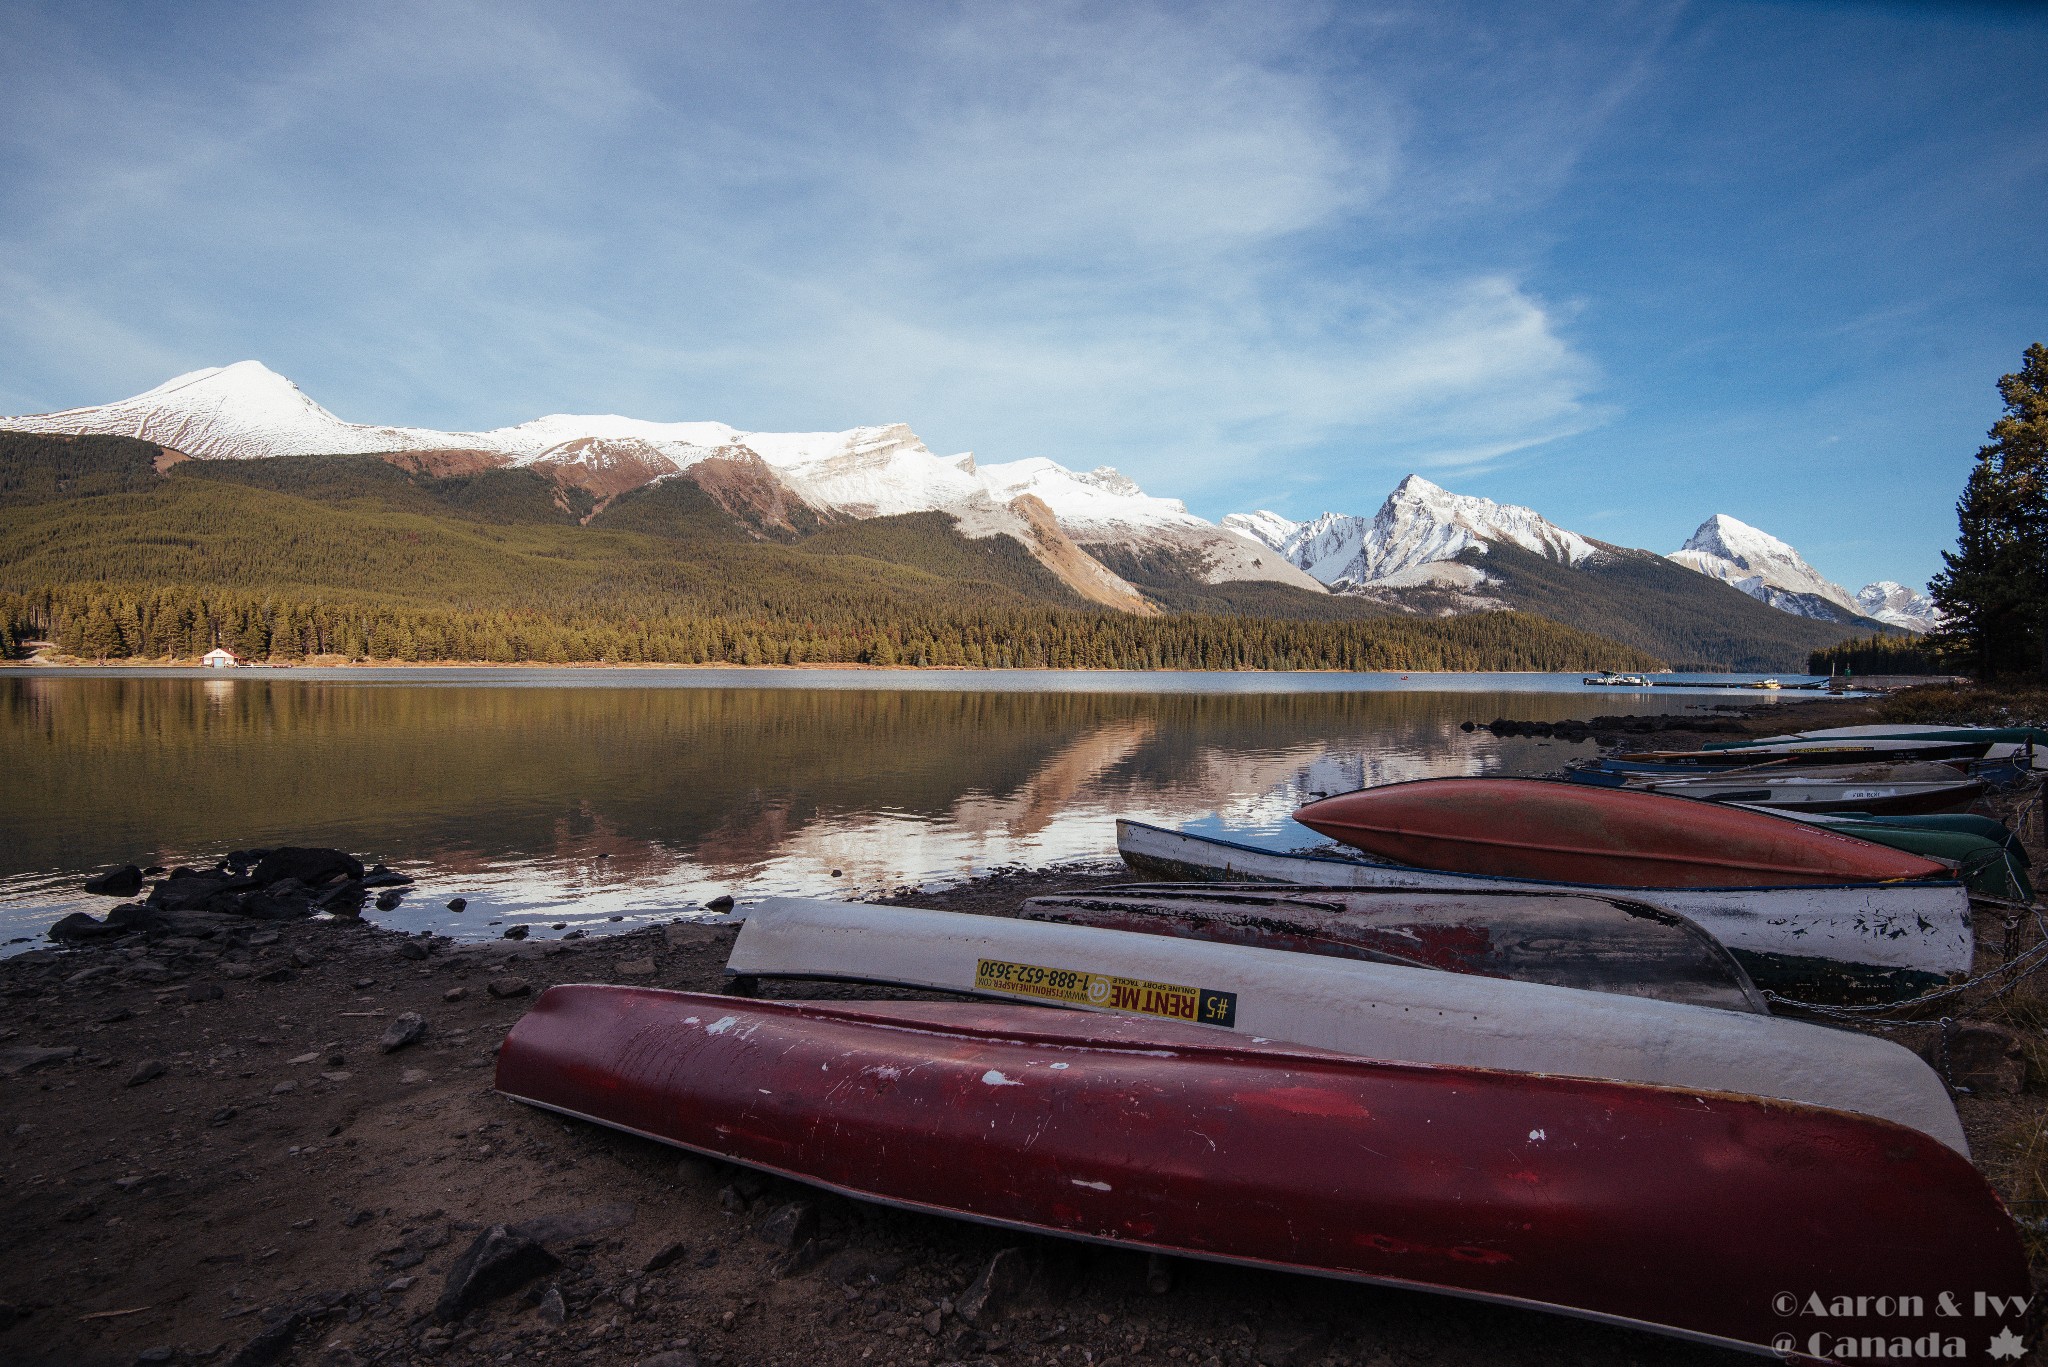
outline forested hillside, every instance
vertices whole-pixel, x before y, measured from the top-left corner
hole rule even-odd
[[[672,480],[622,497],[596,514],[539,472],[513,469],[439,476],[360,456],[161,463],[159,447],[118,438],[63,438],[0,433],[0,649],[18,654],[31,639],[81,659],[192,657],[221,644],[247,657],[415,660],[922,664],[998,667],[1449,669],[1646,668],[1652,656],[1538,617],[1504,612],[1449,619],[1372,619],[1278,612],[1268,617],[1204,609],[1143,618],[1087,606],[1009,538],[965,539],[938,513],[838,523],[768,539],[688,481]]]
[[[1603,546],[1605,557],[1572,568],[1509,544],[1492,543],[1484,555],[1469,553],[1460,559],[1485,570],[1491,581],[1485,591],[1524,611],[1555,618],[1655,655],[1682,669],[1772,672],[1803,670],[1810,653],[1871,628],[1874,624],[1846,625],[1793,616],[1769,607],[1737,589],[1648,552]]]

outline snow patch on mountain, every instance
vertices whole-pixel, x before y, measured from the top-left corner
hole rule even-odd
[[[1676,563],[1721,580],[1781,611],[1818,620],[1847,621],[1864,615],[1861,605],[1846,589],[1822,577],[1789,543],[1727,515],[1718,513],[1702,524],[1680,550],[1667,557]]]
[[[1925,633],[1941,626],[1943,616],[1928,596],[1895,581],[1879,581],[1865,586],[1854,597],[1863,616],[1909,631]]]
[[[1473,588],[1480,580],[1467,575],[1413,575],[1421,567],[1452,561],[1470,549],[1484,552],[1489,542],[1505,542],[1574,566],[1600,554],[1594,543],[1545,519],[1532,509],[1449,492],[1418,475],[1410,475],[1392,492],[1372,519],[1332,512],[1299,524],[1269,512],[1230,515],[1223,525],[1264,542],[1313,577],[1339,591],[1432,584]]]

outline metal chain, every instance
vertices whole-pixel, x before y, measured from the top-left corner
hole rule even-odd
[[[1947,1000],[2008,975],[2010,979],[1993,992],[1983,1005],[2001,1000],[2048,963],[2048,921],[2044,921],[2040,905],[2026,906],[2043,938],[2029,950],[1975,977],[1902,1001],[1859,1006],[1847,1006],[1808,1002],[1764,990],[1767,1002],[1839,1020],[1888,1028],[1932,1025],[1932,1021],[1878,1016],[1874,1013],[1911,1009]],[[2018,905],[1985,897],[1979,900],[2009,906]]]

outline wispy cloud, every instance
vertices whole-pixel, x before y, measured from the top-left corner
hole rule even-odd
[[[825,427],[907,419],[939,447],[1121,467],[1200,502],[1271,485],[1281,467],[1328,491],[1374,490],[1408,466],[1473,472],[1603,421],[1598,368],[1569,341],[1568,315],[1528,285],[1521,255],[1473,225],[1553,183],[1635,80],[1639,46],[1611,58],[1498,33],[1482,64],[1442,43],[1446,20],[1431,11],[976,5],[723,15],[648,7],[440,3],[304,12],[199,6],[106,48],[80,11],[46,10],[16,21],[0,123],[19,121],[0,244],[37,308],[0,319],[0,350],[37,349],[48,404],[104,399],[159,381],[168,370],[258,355],[347,417],[473,428],[568,408],[724,419],[746,427]],[[1430,91],[1457,78],[1485,83],[1484,127]]]

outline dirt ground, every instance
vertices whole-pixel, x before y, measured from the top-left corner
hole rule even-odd
[[[0,1176],[0,1362],[15,1364],[527,1364],[933,1364],[1421,1364],[1712,1362],[1748,1359],[1629,1331],[1437,1297],[1179,1261],[1150,1268],[1143,1256],[869,1207],[507,1102],[491,1088],[495,1047],[537,993],[558,981],[615,981],[717,991],[733,929],[684,924],[601,938],[461,945],[404,936],[360,921],[319,919],[28,954],[0,963],[0,1124],[9,1157]],[[432,1313],[458,1256],[492,1225],[518,1226],[560,1262],[526,1287],[444,1326]],[[1958,1100],[1980,1162],[2006,1196],[2026,1195],[2045,1107],[2035,1092]],[[911,902],[1002,914],[1033,893],[1125,879],[1120,869],[1016,871]],[[1022,1249],[1020,1289],[969,1324],[955,1305],[998,1249]],[[807,1257],[791,1257],[785,1207],[798,1198],[815,1201],[819,1237]],[[408,1011],[425,1019],[422,1038],[386,1053],[379,1040]],[[1781,706],[1763,720],[1778,729],[1793,715]],[[1830,722],[1861,719],[1828,704]]]

